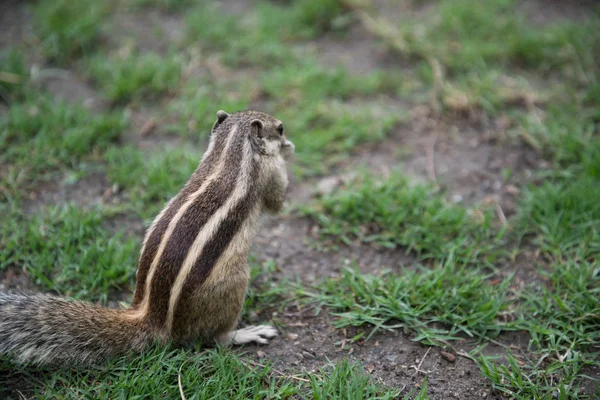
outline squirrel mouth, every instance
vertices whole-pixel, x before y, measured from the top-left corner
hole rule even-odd
[[[282,145],[282,151],[285,156],[290,155],[294,153],[295,151],[295,147],[294,143],[289,140],[286,139]]]

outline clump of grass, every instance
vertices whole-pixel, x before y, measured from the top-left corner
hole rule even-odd
[[[194,10],[187,17],[187,25],[186,40],[189,46],[199,45],[203,52],[215,53],[228,65],[237,67],[250,65],[270,68],[275,64],[279,65],[295,62],[294,52],[273,34],[273,29],[267,30],[258,29],[247,20],[240,17],[225,13],[220,7],[211,4]],[[276,21],[270,20],[271,28]]]
[[[396,174],[386,180],[381,181],[367,174],[362,176],[343,189],[321,199],[318,206],[305,209],[306,214],[314,218],[319,224],[323,235],[351,245],[357,239],[366,243],[373,243],[392,248],[401,246],[425,259],[431,258],[440,259],[455,257],[462,262],[472,262],[476,261],[491,262],[498,256],[498,248],[504,232],[493,227],[491,213],[484,213],[480,220],[470,215],[465,208],[447,203],[442,194],[438,193],[430,186],[412,183],[404,176]]]
[[[458,72],[463,72],[476,69],[488,69],[492,65],[505,65],[511,63],[531,68],[548,70],[563,66],[578,59],[578,55],[573,46],[573,42],[584,38],[586,32],[592,32],[598,22],[594,20],[579,24],[572,23],[558,24],[551,24],[545,27],[533,27],[522,13],[515,12],[516,5],[513,0],[500,0],[474,4],[467,0],[456,1],[446,0],[441,2],[430,12],[437,14],[440,18],[433,18],[429,15],[402,24],[401,31],[407,52],[424,57],[434,57],[452,70]]]
[[[287,279],[278,279],[274,273],[279,270],[277,265],[272,260],[260,263],[252,256],[250,258],[250,268],[251,278],[242,313],[242,318],[248,318],[250,314],[258,313],[259,314],[265,310],[270,309],[281,309],[293,299],[290,295],[291,286]]]
[[[600,179],[600,139],[598,135],[598,122],[594,115],[596,111],[595,106],[600,106],[600,101],[593,107],[577,104],[577,99],[568,97],[565,103],[570,99],[574,103],[551,105],[541,120],[534,115],[528,115],[520,119],[521,125],[514,130],[524,137],[530,145],[549,156],[558,166],[569,170],[578,169],[590,176]],[[573,171],[578,175],[578,171]]]
[[[550,271],[541,271],[549,279],[549,287],[533,285],[521,293],[521,309],[522,316],[516,323],[531,334],[530,345],[534,352],[529,358],[517,360],[512,354],[507,354],[507,364],[481,354],[477,359],[482,374],[489,379],[495,389],[513,398],[591,398],[600,391],[600,386],[588,374],[589,368],[600,368],[600,362],[595,345],[600,342],[600,304],[598,300],[600,293],[600,267],[596,261],[578,261],[573,258],[553,264]]]
[[[109,294],[117,290],[131,290],[133,283],[139,240],[127,238],[121,233],[115,235],[102,227],[103,211],[99,209],[84,211],[74,206],[56,206],[39,212],[30,218],[19,212],[6,215],[0,228],[0,270],[12,266],[22,268],[40,288],[80,299],[106,302]]]
[[[379,76],[373,75],[360,79],[349,75],[341,69],[327,70],[310,59],[305,59],[297,65],[282,66],[262,75],[261,82],[263,91],[273,99],[277,116],[283,121],[290,136],[296,145],[296,160],[293,167],[299,176],[306,176],[322,174],[347,157],[349,153],[361,144],[378,141],[384,138],[398,122],[407,116],[400,112],[389,112],[378,102],[357,102],[354,106],[342,102],[354,97],[371,95],[376,92],[381,82]]]
[[[293,167],[298,176],[302,177],[324,174],[337,164],[347,159],[348,155],[360,145],[381,140],[389,133],[391,129],[400,119],[402,115],[396,114],[377,117],[367,108],[347,109],[338,103],[304,104],[284,110],[277,114],[279,118],[286,123],[286,128],[297,149]]]
[[[36,174],[43,175],[50,171],[62,168],[73,168],[81,161],[104,151],[119,139],[128,122],[124,115],[118,112],[95,115],[81,106],[69,105],[42,95],[36,98],[29,98],[23,102],[12,103],[0,123],[0,163],[7,163],[19,169],[23,173],[28,171],[32,178],[37,178]]]
[[[116,57],[107,58],[103,55],[92,58],[88,63],[89,67],[88,72],[110,102],[125,103],[134,100],[152,100],[174,89],[179,82],[181,71],[181,62],[173,55],[165,56],[151,53],[142,55],[132,54],[124,58]]]
[[[314,295],[322,305],[327,306],[337,318],[334,324],[338,327],[370,325],[374,327],[371,334],[382,328],[405,328],[415,332],[416,336],[413,340],[423,341],[423,343],[441,345],[443,341],[460,339],[460,334],[480,339],[498,336],[501,331],[515,329],[511,324],[502,322],[498,316],[510,309],[512,303],[508,297],[509,278],[495,285],[488,280],[489,276],[481,272],[457,263],[453,258],[444,263],[430,269],[405,270],[399,275],[389,274],[375,276],[361,274],[355,269],[345,269],[339,279],[329,279],[319,287],[320,293]]]
[[[600,304],[598,300],[600,295],[600,265],[596,259],[587,260],[571,258],[553,263],[549,271],[541,271],[549,282],[548,287],[535,285],[527,291],[522,292],[522,308],[525,314],[522,324],[532,335],[532,344],[541,352],[555,355],[559,353],[564,354],[565,350],[575,353],[579,352],[581,356],[591,361],[596,357],[593,353],[585,354],[586,350],[593,350],[593,346],[600,342]],[[600,365],[600,360],[595,359],[596,364]]]
[[[126,192],[132,210],[144,218],[151,218],[171,198],[179,191],[195,170],[201,157],[199,153],[193,151],[180,149],[169,151],[160,152],[155,155],[148,157],[138,149],[131,147],[112,148],[106,153],[107,171],[110,182],[116,184]]]
[[[167,130],[197,143],[207,138],[210,134],[210,130],[216,119],[216,111],[222,109],[230,113],[248,108],[253,86],[249,85],[247,80],[239,79],[223,82],[213,78],[205,79],[191,80],[181,88],[180,94],[169,103],[167,111],[177,122],[166,127]]]
[[[510,286],[511,278],[499,281],[479,271],[451,260],[434,268],[403,271],[399,274],[362,275],[355,269],[345,269],[339,279],[329,279],[319,286],[319,293],[305,293],[331,310],[336,317],[336,327],[357,326],[372,326],[371,335],[379,329],[404,328],[415,332],[415,340],[438,346],[449,346],[448,340],[460,339],[465,336],[485,341],[505,331],[523,331],[531,335],[528,357],[516,356],[509,352],[504,361],[482,354],[479,347],[472,352],[484,376],[489,379],[496,390],[515,398],[547,398],[558,392],[564,398],[577,398],[584,393],[592,394],[598,387],[588,375],[588,367],[600,367],[595,346],[600,340],[600,323],[597,317],[600,312],[600,269],[596,260],[567,259],[553,264],[550,271],[540,271],[549,280],[548,288],[535,283],[515,292]]]
[[[103,22],[111,10],[112,5],[110,1],[83,0],[75,2],[67,0],[42,0],[35,5],[35,26],[41,41],[40,47],[42,52],[50,61],[58,63],[65,63],[83,54],[93,52],[100,40]]]
[[[528,188],[525,192],[520,205],[519,221],[521,234],[533,235],[533,242],[544,251],[560,259],[568,255],[587,258],[600,255],[600,232],[597,228],[600,224],[600,205],[597,200],[600,196],[600,185],[598,180],[591,177],[583,176],[557,182],[546,182],[539,186]]]
[[[284,7],[277,7],[267,3],[258,4],[257,12],[258,28],[262,34],[271,34],[275,30],[284,41],[306,40],[311,39],[330,31],[339,31],[346,27],[352,20],[350,16],[338,0],[325,0],[317,2],[310,0],[296,0],[289,5]]]
[[[316,400],[338,398],[375,399],[398,399],[400,394],[397,390],[390,390],[374,384],[370,378],[360,365],[352,363],[347,360],[343,360],[336,364],[332,364],[320,369],[318,373],[310,375],[310,387],[312,394],[311,398]],[[406,399],[410,397],[409,395],[402,398]]]
[[[321,101],[325,98],[347,99],[353,96],[364,96],[379,93],[382,76],[375,74],[358,77],[350,75],[343,68],[327,68],[320,65],[313,59],[307,57],[297,63],[277,67],[261,76],[261,83],[265,94],[275,97],[296,98],[310,102]]]
[[[151,7],[158,8],[165,11],[170,12],[178,11],[183,9],[194,5],[197,2],[193,0],[130,0],[125,4],[135,7]]]
[[[181,389],[187,399],[227,398],[232,399],[265,398],[354,398],[357,394],[376,399],[388,399],[397,398],[398,392],[374,383],[359,366],[346,362],[331,365],[303,379],[309,378],[309,384],[277,374],[269,362],[259,365],[226,349],[216,349],[194,354],[185,350],[173,350],[157,347],[136,358],[117,360],[100,369],[85,370],[47,371],[41,375],[29,369],[0,361],[0,369],[6,369],[6,376],[0,376],[0,395],[16,395],[16,382],[24,382],[18,389],[46,398],[76,399],[87,398],[135,398],[139,397],[180,398]]]
[[[306,2],[301,2],[291,8],[277,8],[267,5],[262,5],[255,20],[250,20],[223,14],[217,7],[199,9],[188,17],[188,40],[192,42],[199,41],[201,49],[221,55],[220,60],[227,65],[242,65],[259,66],[265,70],[260,76],[259,86],[250,87],[240,78],[234,78],[235,84],[225,84],[213,81],[200,83],[191,103],[187,94],[171,105],[177,113],[183,112],[189,127],[174,127],[179,131],[192,131],[198,127],[201,117],[207,127],[214,122],[214,111],[204,111],[214,98],[241,108],[257,100],[269,102],[265,107],[273,114],[284,121],[288,132],[296,144],[297,151],[294,166],[296,173],[301,176],[318,175],[325,172],[345,158],[347,154],[359,145],[371,141],[381,140],[404,115],[400,113],[376,112],[367,105],[343,106],[338,102],[352,97],[377,95],[389,80],[385,80],[382,74],[371,74],[359,78],[351,76],[341,69],[328,69],[321,66],[311,57],[300,55],[272,34],[274,22],[281,19],[269,17],[269,12],[280,13],[295,13],[292,8],[312,7]],[[222,93],[237,93],[233,99]],[[210,24],[214,20],[218,20],[220,24]]]
[[[0,101],[5,102],[13,101],[23,98],[25,85],[28,78],[28,74],[23,55],[21,52],[15,49],[6,50],[0,51]]]

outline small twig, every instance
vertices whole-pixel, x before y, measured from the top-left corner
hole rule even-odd
[[[144,124],[141,128],[139,132],[139,136],[144,136],[151,132],[157,125],[157,121],[152,117],[150,117]]]
[[[502,343],[493,339],[488,339],[490,342],[502,347],[508,350],[510,350],[510,348],[509,346]]]
[[[462,358],[458,358],[456,361],[455,365],[454,363],[454,368],[451,369],[455,370],[457,369],[461,359]]]
[[[495,204],[495,210],[498,217],[503,226],[506,226],[507,224],[507,220],[505,215],[498,201],[496,201]]]
[[[182,386],[181,375],[181,371],[183,366],[187,360],[186,359],[181,365],[178,372],[178,385],[181,399],[183,400],[187,400],[185,396],[184,391]]]
[[[405,383],[398,393],[399,394],[403,393],[403,392],[405,389],[407,385]]]
[[[417,373],[421,372],[425,374],[426,375],[430,372],[428,371],[421,370],[421,367],[430,350],[431,350],[431,347],[429,347],[417,366],[416,367],[413,365],[409,367],[416,369],[414,370],[416,370],[414,375],[417,375]]]
[[[460,356],[468,359],[474,362],[476,362],[476,361],[471,355],[467,353],[462,350],[458,350],[457,352],[456,350],[456,354]]]
[[[420,369],[424,361],[428,354],[431,349],[431,347],[429,347],[426,352],[422,359],[421,359],[417,368]]]
[[[441,113],[441,106],[440,102],[443,102],[443,91],[445,86],[444,81],[444,72],[442,67],[438,60],[432,57],[427,57],[427,61],[431,68],[434,80],[434,89],[432,95],[432,103],[431,105],[437,119]]]
[[[39,82],[43,81],[47,79],[62,79],[67,80],[71,78],[71,72],[67,70],[54,68],[40,69],[39,65],[33,65],[30,69],[30,77],[33,82]]]
[[[0,82],[4,82],[13,84],[17,84],[21,82],[22,78],[21,76],[16,74],[2,71],[0,71]]]

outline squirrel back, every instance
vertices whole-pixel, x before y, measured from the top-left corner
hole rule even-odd
[[[136,288],[131,308],[122,310],[110,309],[83,302],[45,295],[29,296],[0,294],[0,354],[10,353],[19,361],[44,363],[67,362],[89,363],[131,351],[139,352],[154,341],[184,343],[195,341],[225,343],[264,342],[276,332],[271,327],[255,328],[233,332],[241,311],[249,279],[247,257],[261,211],[278,212],[282,207],[288,182],[284,159],[293,151],[293,144],[284,137],[282,122],[269,115],[254,110],[231,114],[219,111],[211,133],[210,143],[195,172],[178,194],[170,200],[148,229],[142,247],[136,275]]]

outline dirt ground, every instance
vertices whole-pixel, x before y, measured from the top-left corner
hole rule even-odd
[[[548,163],[521,141],[505,134],[510,122],[509,117],[490,120],[482,116],[460,116],[435,119],[419,106],[383,98],[387,112],[409,112],[410,120],[398,124],[391,135],[383,142],[365,147],[349,158],[346,164],[322,177],[300,182],[292,178],[288,200],[291,207],[311,201],[320,192],[326,192],[343,183],[345,177],[361,164],[382,174],[398,169],[423,181],[434,179],[447,193],[450,201],[469,204],[485,201],[498,204],[499,218],[512,216],[515,211],[515,199],[521,187],[531,181],[532,171],[548,168]],[[333,329],[330,315],[324,309],[317,316],[313,307],[300,308],[295,304],[291,304],[281,312],[256,317],[263,320],[272,316],[281,322],[280,335],[267,346],[247,346],[241,349],[258,362],[269,358],[280,371],[310,371],[346,356],[359,361],[376,380],[388,386],[402,389],[405,394],[428,378],[428,393],[432,399],[502,399],[480,375],[478,366],[468,358],[443,354],[439,348],[425,346],[411,340],[411,336],[398,331],[376,333],[367,341],[350,342],[357,331]],[[358,245],[329,252],[321,251],[314,245],[319,229],[310,220],[293,214],[267,218],[254,244],[254,252],[260,260],[274,260],[281,270],[273,275],[274,280],[299,277],[303,283],[311,284],[322,278],[338,274],[341,267],[355,259],[361,271],[376,272],[386,268],[396,271],[414,264],[416,260],[401,249],[391,250]],[[379,46],[377,40],[357,24],[345,38],[329,34],[308,45],[317,49],[323,63],[327,65],[343,64],[352,73],[361,74],[376,69],[397,68],[401,63]],[[89,175],[75,186],[62,182],[45,185],[31,192],[28,206],[32,210],[41,205],[72,202],[88,207],[103,200],[111,185],[102,173]],[[182,16],[142,11],[134,17],[126,16],[119,19],[119,33],[140,39],[142,49],[163,51],[166,43],[148,39],[147,20],[158,21],[167,33],[163,41],[175,37],[183,30]],[[4,1],[0,7],[0,46],[31,39],[30,17],[18,1]],[[60,98],[102,108],[101,98],[90,84],[80,77],[76,69],[68,71],[68,79],[52,79],[42,82],[51,93]],[[560,18],[582,18],[585,8],[571,1],[523,1],[523,7],[532,18],[532,24]],[[486,354],[504,355],[506,345],[518,356],[527,353],[528,336],[515,333],[502,335],[485,349]],[[19,270],[0,271],[0,291],[36,291]],[[517,272],[517,277],[526,283],[534,274],[535,254],[505,266],[506,273]],[[168,140],[154,132],[138,144],[149,151],[156,146],[165,146]],[[145,228],[139,220],[112,221],[116,225],[126,224],[133,235],[141,235]],[[242,13],[252,2],[229,0],[225,8],[233,13]],[[454,347],[467,351],[477,344],[465,340]],[[503,172],[507,167],[513,171],[509,184],[504,182]],[[600,376],[600,371],[590,371],[590,375]],[[382,1],[379,7],[390,7]]]

